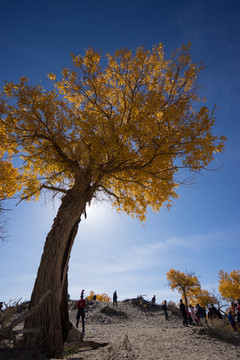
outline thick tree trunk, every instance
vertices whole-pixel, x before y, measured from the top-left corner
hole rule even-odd
[[[46,240],[42,257],[30,302],[30,308],[37,304],[42,295],[49,290],[51,291],[44,303],[36,314],[29,318],[25,323],[25,328],[36,328],[41,330],[41,334],[36,336],[26,337],[25,346],[40,346],[48,356],[61,358],[63,353],[63,345],[69,331],[68,304],[67,275],[70,254],[77,231],[81,216],[85,209],[88,199],[88,190],[86,187],[86,191],[79,192],[71,190],[64,196],[51,230],[48,235]]]
[[[186,293],[184,290],[184,297],[185,301],[186,311],[188,308],[188,302]]]

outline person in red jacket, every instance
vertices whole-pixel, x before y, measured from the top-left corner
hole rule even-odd
[[[84,335],[85,329],[85,313],[86,301],[84,299],[84,291],[83,289],[81,293],[81,297],[80,300],[77,302],[77,306],[76,306],[78,310],[76,319],[77,319],[76,326],[78,329],[78,326],[80,318],[81,316],[82,322],[82,332]]]

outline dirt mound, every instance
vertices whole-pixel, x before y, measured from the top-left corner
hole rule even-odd
[[[100,312],[109,316],[114,316],[126,318],[128,317],[126,313],[122,311],[116,310],[109,306],[107,306],[103,307],[100,311]]]
[[[129,299],[124,301],[125,303],[129,303],[129,304],[139,308],[140,310],[147,311],[145,310],[152,311],[162,311],[162,307],[161,305],[153,304],[152,303],[148,301],[143,299],[142,297],[138,297],[138,298]]]
[[[71,337],[70,343],[65,343],[65,359],[70,358],[77,360],[103,360],[116,359],[120,360],[131,359],[140,359],[149,360],[156,359],[183,360],[187,359],[196,360],[202,359],[221,360],[237,359],[240,358],[240,350],[239,345],[230,344],[215,336],[211,336],[206,326],[200,327],[194,326],[184,327],[182,323],[182,318],[178,318],[169,308],[169,321],[166,321],[161,305],[154,305],[142,298],[135,298],[117,302],[119,307],[113,307],[113,303],[104,303],[97,301],[87,301],[85,325],[85,332],[84,336]],[[30,360],[34,359],[39,360],[47,360],[44,356],[36,350],[24,349],[5,349],[3,346],[0,350],[0,360]],[[76,305],[76,300],[69,302],[69,315],[78,336],[79,330],[75,328],[76,316],[77,312]]]

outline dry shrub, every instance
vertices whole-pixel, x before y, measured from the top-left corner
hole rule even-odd
[[[64,349],[64,357],[68,359],[70,356],[79,352],[79,347],[75,345],[71,345],[69,346],[65,346]]]
[[[216,319],[209,320],[206,324],[202,330],[204,332],[209,335],[221,340],[229,342],[235,344],[240,344],[240,338],[238,333],[234,332],[230,324],[227,319],[219,320],[221,319],[214,318]]]
[[[142,297],[141,296],[130,300],[130,304],[131,304],[141,309],[142,310],[146,310],[154,307],[146,300],[142,298],[144,297]]]
[[[169,311],[173,312],[171,313],[179,317],[180,315],[181,317],[181,314],[178,307],[177,306],[173,301],[169,301],[167,306]]]
[[[0,328],[2,328],[8,325],[12,319],[14,315],[18,312],[19,304],[21,299],[13,300],[11,299],[6,305],[5,303],[6,308],[0,313]]]
[[[126,333],[122,344],[123,348],[124,349],[130,351],[132,350],[132,346],[131,345],[127,334]]]

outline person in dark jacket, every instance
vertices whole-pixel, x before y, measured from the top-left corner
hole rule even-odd
[[[234,331],[237,331],[236,327],[236,323],[233,316],[232,312],[230,309],[228,316],[227,316],[230,323]]]
[[[164,309],[165,319],[168,320],[169,320],[168,315],[167,307],[167,303],[165,299],[164,302],[162,306],[163,311]]]
[[[199,318],[200,325],[203,326],[202,321],[204,318],[206,321],[206,313],[205,309],[198,304],[197,303],[196,308]]]
[[[117,291],[115,290],[113,294],[113,306],[114,304],[117,308],[117,300],[118,296],[117,295]]]
[[[183,299],[180,299],[180,303],[179,307],[182,313],[183,321],[183,326],[188,326],[187,319],[187,310],[185,305],[182,300]]]

